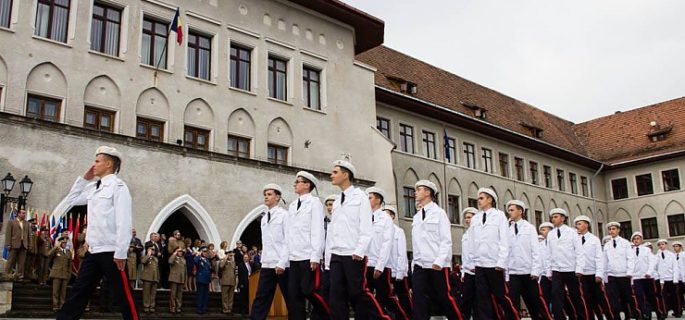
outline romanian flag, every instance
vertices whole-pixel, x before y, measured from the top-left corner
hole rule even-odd
[[[181,45],[183,38],[183,28],[182,23],[180,17],[180,11],[178,7],[176,11],[176,12],[171,24],[170,30],[171,32],[175,32],[177,35],[177,40],[176,40],[179,45]]]

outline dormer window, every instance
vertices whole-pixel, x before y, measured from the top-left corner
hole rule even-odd
[[[668,125],[663,127],[655,121],[651,121],[653,122],[650,122],[651,130],[647,134],[647,135],[652,142],[656,142],[665,140],[670,132],[672,131],[673,127],[672,123]]]
[[[521,126],[522,126],[530,131],[531,136],[537,138],[542,138],[543,136],[543,129],[537,125],[526,122],[519,122]]]
[[[487,110],[484,108],[473,103],[467,102],[461,102],[464,106],[474,111],[474,117],[484,120],[486,120],[486,118]]]
[[[401,93],[409,94],[410,95],[414,95],[416,94],[418,90],[417,88],[417,84],[408,80],[399,77],[386,75],[386,78],[397,88],[398,88]]]

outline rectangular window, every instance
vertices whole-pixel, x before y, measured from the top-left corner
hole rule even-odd
[[[413,127],[406,125],[400,123],[400,143],[401,151],[409,153],[414,153],[413,129]]]
[[[669,170],[663,171],[661,172],[662,176],[663,183],[663,187],[665,192],[677,190],[680,190],[680,186],[679,175],[678,169],[671,169],[673,170]]]
[[[630,239],[631,236],[633,232],[632,225],[631,221],[623,221],[618,223],[621,225],[620,236],[623,237],[625,239]]]
[[[673,237],[685,235],[685,214],[677,214],[675,215],[670,215],[666,218],[668,219],[669,233],[670,237]]]
[[[436,159],[435,138],[435,134],[430,132],[424,131],[422,131],[422,137],[424,153],[425,156],[432,159]]]
[[[97,51],[114,56],[118,56],[119,52],[119,43],[121,19],[121,9],[97,2],[93,6],[93,12],[91,28],[91,50]]]
[[[524,160],[521,158],[515,157],[515,163],[516,179],[519,181],[524,181]]]
[[[484,171],[488,173],[493,173],[494,171],[493,165],[492,152],[490,149],[482,148],[482,157],[484,165]]]
[[[468,201],[468,206],[471,207],[478,209],[478,203],[477,199],[473,198],[469,198]]]
[[[529,164],[529,168],[531,176],[531,183],[535,185],[538,185],[539,183],[539,178],[538,163],[533,161],[530,161]]]
[[[448,195],[448,216],[452,224],[460,224],[460,215],[459,196],[455,195]]]
[[[413,216],[416,211],[416,205],[415,201],[414,188],[412,187],[403,187],[403,195],[405,210],[405,217],[409,218],[413,217]]]
[[[565,178],[564,171],[560,169],[557,169],[557,177],[558,189],[561,191],[565,191]]]
[[[543,212],[539,210],[535,210],[534,213],[535,219],[534,224],[538,225],[542,223],[543,221],[542,217],[543,213]]]
[[[641,219],[641,229],[645,240],[646,239],[655,239],[659,238],[658,231],[657,219],[658,218],[654,217],[653,218],[649,218]]]
[[[211,38],[196,32],[190,30],[188,37],[188,55],[187,59],[188,65],[188,75],[199,79],[210,80],[211,60]]]
[[[469,168],[475,169],[475,148],[473,144],[468,143],[464,143],[465,165]]]
[[[612,191],[614,200],[628,198],[628,194],[627,179],[625,178],[619,178],[621,179],[616,179],[611,181]]]
[[[228,135],[228,148],[227,150],[228,154],[234,156],[242,158],[250,158],[250,139],[248,138],[236,136]]]
[[[9,28],[11,16],[12,0],[0,0],[0,27]]]
[[[38,0],[38,4],[36,14],[35,35],[40,37],[47,38],[52,40],[66,43],[69,18],[70,0]]]
[[[597,235],[601,240],[604,236],[604,232],[603,223],[599,222],[598,221],[598,226]]]
[[[269,55],[268,62],[268,82],[269,96],[276,99],[283,100],[283,101],[287,100],[287,61],[282,59],[277,58]]]
[[[572,194],[576,194],[578,193],[577,184],[577,177],[575,173],[569,173],[569,180]]]
[[[638,196],[648,195],[653,194],[653,189],[652,178],[651,174],[642,174],[644,175],[639,175],[635,177],[637,189]]]
[[[204,150],[208,150],[209,142],[209,137],[210,131],[202,129],[188,126],[185,126],[184,131],[184,146],[192,148]]]
[[[588,178],[584,176],[581,176],[581,191],[583,196],[588,197],[589,195],[589,191]]]
[[[509,160],[508,155],[503,153],[499,153],[499,157],[500,173],[502,177],[506,177],[508,178],[510,176],[509,171]]]
[[[448,163],[456,164],[457,163],[456,150],[456,140],[453,138],[447,138],[447,148],[446,153],[447,151],[446,157],[447,155],[446,159]]]
[[[62,101],[50,98],[34,95],[29,95],[27,103],[27,111],[26,115],[33,118],[56,122],[60,121],[60,113],[61,105]]]
[[[230,86],[236,88],[248,91],[251,91],[251,49],[233,44],[231,44],[230,51]]]
[[[391,139],[390,136],[390,121],[388,120],[383,118],[377,117],[377,128],[386,138]]]
[[[84,114],[84,127],[90,129],[100,131],[113,132],[113,128],[114,122],[115,112],[111,111],[105,110],[89,107],[85,107]]]
[[[167,68],[167,53],[165,49],[168,39],[168,23],[160,22],[145,16],[143,22],[141,53],[141,62],[146,65],[155,66],[159,65],[160,68],[165,69]]]
[[[551,188],[552,186],[551,168],[552,167],[544,165],[546,166],[543,166],[543,171],[545,187],[547,188]]]
[[[162,142],[163,140],[164,127],[164,123],[159,121],[142,118],[137,118],[137,122],[136,137],[147,140],[151,141]]]
[[[287,161],[288,147],[281,146],[272,144],[268,144],[268,161],[275,164],[283,165],[287,165]]]
[[[320,101],[320,71],[309,67],[303,67],[303,97],[305,101],[305,105],[310,108],[317,110],[321,110]]]

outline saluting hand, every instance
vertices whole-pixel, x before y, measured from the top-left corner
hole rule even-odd
[[[94,179],[94,165],[93,165],[84,173],[83,178],[86,180],[90,180]]]

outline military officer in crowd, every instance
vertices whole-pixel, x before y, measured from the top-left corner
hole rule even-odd
[[[23,274],[27,278],[31,280],[36,280],[37,278],[35,266],[36,266],[36,262],[38,249],[38,238],[37,231],[36,218],[34,214],[28,218],[29,231],[29,238],[26,257]]]
[[[61,237],[57,239],[57,245],[50,251],[49,256],[52,261],[52,267],[49,275],[52,280],[52,311],[58,311],[64,305],[65,301],[68,281],[71,277],[71,268],[74,255],[72,251],[66,248],[66,244],[69,238]]]
[[[157,254],[158,249],[154,243],[148,243],[145,247],[145,253],[141,258],[142,269],[140,278],[143,284],[143,302],[144,312],[149,312],[153,313],[156,312],[156,293],[158,284],[160,279],[159,260]]]
[[[262,192],[266,209],[261,218],[262,252],[260,277],[250,315],[250,319],[266,319],[273,301],[277,286],[278,285],[287,301],[288,287],[288,273],[289,261],[286,234],[286,220],[289,213],[278,205],[281,200],[282,190],[279,185],[271,183],[263,187]]]
[[[186,260],[184,254],[185,250],[184,247],[177,246],[173,253],[169,258],[170,271],[168,281],[170,285],[170,302],[169,307],[171,313],[182,313],[182,301],[183,289],[187,276],[187,269]]]
[[[4,275],[9,277],[12,271],[16,266],[16,270],[13,276],[14,280],[23,280],[27,252],[29,245],[31,229],[29,222],[25,221],[26,215],[26,211],[20,208],[15,219],[8,222],[5,231],[5,245],[9,255],[7,261]]]
[[[421,204],[421,209],[414,215],[412,224],[413,272],[413,288],[414,308],[413,319],[426,320],[430,318],[430,301],[436,301],[441,312],[450,319],[461,319],[461,315],[456,303],[450,292],[450,286],[448,281],[451,264],[452,250],[451,224],[444,210],[434,202],[438,193],[437,185],[428,180],[419,180],[414,187],[415,200]]]
[[[375,293],[375,297],[383,309],[388,311],[394,315],[396,319],[408,319],[392,289],[392,284],[391,257],[393,245],[395,228],[392,218],[382,208],[385,203],[385,191],[376,187],[371,187],[366,189],[372,212],[372,228],[371,239],[368,252],[368,259],[366,271],[367,287],[371,293]]]
[[[219,261],[218,268],[218,272],[220,280],[222,303],[222,313],[227,314],[231,314],[233,309],[234,294],[236,286],[236,277],[235,272],[236,266],[233,252],[229,252]]]
[[[196,280],[197,282],[196,305],[196,313],[201,315],[207,313],[207,309],[209,286],[211,279],[211,275],[212,265],[209,259],[208,247],[202,246],[196,254],[194,258],[194,262],[197,270]]]
[[[49,254],[53,246],[52,240],[49,235],[49,230],[47,226],[43,226],[41,229],[41,233],[38,239],[37,269],[38,277],[38,283],[41,285],[46,285],[49,274]]]
[[[520,314],[520,302],[522,296],[532,319],[551,319],[546,303],[540,294],[540,288],[538,282],[542,269],[542,262],[539,256],[540,245],[538,241],[536,228],[523,217],[527,212],[527,206],[523,201],[517,200],[512,200],[506,203],[506,207],[510,222],[509,231],[510,229],[509,253],[507,270],[509,291],[509,296],[513,303],[518,313]]]
[[[574,224],[581,240],[584,263],[583,271],[580,279],[583,296],[587,304],[588,312],[591,318],[596,317],[601,319],[603,315],[608,320],[614,319],[606,294],[603,287],[603,279],[605,271],[605,263],[602,246],[600,240],[595,235],[590,232],[591,219],[587,216],[581,215],[574,219]]]

